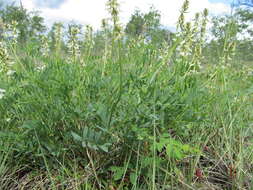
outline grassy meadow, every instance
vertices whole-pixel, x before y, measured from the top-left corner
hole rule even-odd
[[[204,53],[207,32],[208,14],[206,9],[189,23],[184,20],[189,1],[185,1],[177,25],[177,32],[172,36],[171,43],[153,44],[143,36],[129,38],[125,35],[119,21],[117,4],[108,4],[112,18],[110,23],[103,22],[100,46],[95,43],[92,28],[86,27],[84,34],[77,26],[69,27],[68,34],[63,36],[61,24],[56,25],[52,41],[46,36],[41,36],[38,44],[29,39],[26,44],[17,42],[14,29],[10,40],[1,40],[0,47],[0,180],[0,190],[28,189],[127,190],[162,190],[207,189],[248,190],[253,189],[253,73],[252,62],[237,61],[234,55],[235,43],[228,27],[224,44],[216,63],[209,62]]]

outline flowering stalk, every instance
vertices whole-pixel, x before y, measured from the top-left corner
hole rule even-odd
[[[181,43],[178,48],[179,52],[179,54],[184,61],[185,66],[184,66],[183,72],[189,72],[189,73],[198,71],[200,67],[200,63],[202,56],[202,48],[206,31],[207,20],[208,12],[206,8],[202,14],[201,13],[202,17],[200,21],[200,15],[198,12],[195,16],[195,18],[193,24],[190,22],[185,23],[185,16],[184,16],[187,11],[189,7],[189,0],[185,0],[185,1],[182,7],[180,16],[177,25],[177,31],[178,29],[177,37],[183,39]],[[190,62],[187,60],[191,60]]]
[[[119,5],[118,0],[108,0],[107,5],[109,13],[111,17],[111,22],[112,20],[113,26],[112,41],[111,41],[112,43],[111,48],[112,46],[111,53],[112,55],[115,54],[117,59],[119,59],[120,52],[120,40],[123,34],[123,30],[121,24],[120,25],[119,12]]]
[[[107,4],[109,13],[111,15],[111,19],[113,23],[113,35],[114,39],[118,39],[121,36],[122,32],[122,28],[119,21],[120,21],[119,18],[119,4],[117,0],[108,0]]]
[[[208,14],[208,10],[206,9],[205,8],[202,14],[202,18],[200,27],[198,27],[195,29],[197,30],[192,32],[196,32],[195,41],[193,49],[193,56],[191,65],[192,65],[194,70],[196,71],[199,70],[200,66],[200,64],[202,57],[202,50],[204,42],[204,40],[206,32],[207,20]],[[196,27],[198,22],[199,24],[199,20],[195,20],[195,25]]]
[[[53,40],[52,38],[53,47],[57,56],[60,54],[62,41],[62,34],[63,24],[61,23],[55,23],[53,27]]]
[[[180,15],[177,23],[177,30],[181,29],[179,30],[183,31],[185,30],[185,16],[184,16],[189,8],[189,0],[185,0],[182,7],[180,11]]]
[[[180,15],[177,24],[177,33],[176,35],[177,39],[182,39],[181,42],[177,48],[178,51],[180,56],[186,59],[191,53],[192,37],[192,31],[193,29],[194,31],[194,26],[192,30],[192,28],[191,23],[189,22],[186,23],[185,20],[185,15],[187,12],[189,8],[189,0],[185,0],[180,11]]]
[[[78,34],[80,34],[80,29],[76,26],[70,26],[69,28],[69,32],[68,49],[70,56],[71,54],[71,59],[70,61],[75,63],[76,62],[78,57],[80,57],[80,50],[79,43]]]
[[[3,72],[7,74],[7,75],[11,75],[15,72],[11,70],[10,71],[10,66],[14,63],[12,62],[11,61],[10,56],[8,52],[7,45],[3,39],[0,39],[0,72]],[[11,38],[10,32],[5,29],[7,29],[6,24],[5,26],[3,22],[3,33],[5,37]],[[17,42],[16,41],[16,36],[14,36],[13,38],[12,36],[12,41],[14,38],[14,42]],[[13,40],[11,44],[11,45],[15,45],[15,43],[13,43]],[[7,26],[10,27],[10,25]]]
[[[115,51],[115,57],[118,63],[119,71],[119,85],[118,96],[113,104],[111,109],[109,118],[108,122],[108,126],[112,125],[111,124],[113,114],[121,98],[123,89],[123,74],[122,61],[118,60],[121,58],[120,53],[121,46],[121,42],[120,40],[123,33],[122,31],[123,31],[119,21],[119,4],[117,0],[108,0],[107,4],[109,13],[111,15],[111,19],[113,23],[113,27],[112,44],[111,53],[113,54]]]
[[[4,42],[0,41],[0,72],[6,72],[8,68],[8,62],[10,61],[8,52],[6,46]]]
[[[50,50],[48,42],[49,41],[48,37],[47,37],[44,35],[42,35],[40,39],[41,41],[41,46],[40,50],[42,55],[46,57],[50,56],[49,55]]]
[[[93,49],[94,45],[93,33],[93,29],[90,25],[86,25],[85,27],[84,42],[83,41],[84,47],[84,54],[87,58],[90,57],[92,49]]]
[[[16,21],[12,21],[11,24],[7,24],[6,27],[7,31],[5,31],[5,37],[9,39],[11,39],[11,44],[15,51],[18,42],[19,32],[17,28],[18,22]]]
[[[104,76],[106,68],[106,64],[109,56],[110,56],[110,52],[109,50],[110,46],[108,42],[109,42],[108,33],[108,23],[106,19],[103,19],[102,22],[102,30],[104,42],[105,43],[104,45],[103,60],[103,68],[102,75]]]

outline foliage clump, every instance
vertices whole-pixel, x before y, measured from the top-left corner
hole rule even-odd
[[[213,34],[211,41],[207,41],[208,9],[196,14],[193,20],[186,22],[186,16],[190,2],[186,0],[182,7],[177,25],[177,31],[173,33],[163,28],[160,23],[160,13],[153,8],[147,13],[135,12],[124,29],[119,18],[120,11],[118,0],[109,0],[106,5],[111,18],[102,20],[102,29],[95,32],[89,24],[85,27],[72,23],[67,26],[62,23],[55,23],[48,33],[44,32],[43,18],[28,12],[21,7],[8,6],[0,11],[3,22],[0,26],[0,30],[4,30],[5,24],[9,24],[7,30],[8,37],[1,38],[0,51],[0,186],[6,189],[39,188],[66,189],[197,189],[205,188],[212,189],[250,189],[252,185],[252,157],[251,150],[253,145],[251,141],[252,110],[252,67],[247,63],[234,64],[235,57],[244,42],[237,37],[239,29],[246,31],[246,25],[240,26],[232,16],[220,21],[214,19]],[[248,21],[249,15],[241,10],[237,14]],[[218,52],[213,50],[212,47],[220,48]],[[28,39],[27,32],[32,35]]]

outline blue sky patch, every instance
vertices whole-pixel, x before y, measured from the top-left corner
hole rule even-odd
[[[65,2],[65,0],[35,0],[34,3],[35,1],[36,6],[41,7],[56,8],[60,7],[59,6]]]
[[[212,3],[220,3],[229,4],[233,3],[233,0],[208,0]]]
[[[33,1],[36,6],[36,7],[40,7],[40,8],[44,7],[45,9],[45,7],[50,8],[59,8],[61,4],[62,4],[67,0],[31,0],[29,1]],[[3,3],[3,5],[11,4],[14,3],[15,5],[19,5],[21,1],[21,4],[22,2],[22,0],[20,1],[21,0],[4,0]],[[0,1],[1,3],[2,1],[0,0]]]

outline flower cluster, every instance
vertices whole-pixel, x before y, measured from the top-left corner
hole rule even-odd
[[[75,62],[78,57],[80,57],[80,44],[79,46],[80,41],[78,37],[79,33],[80,35],[80,30],[78,26],[70,26],[69,29],[68,33],[69,35],[68,46],[68,50],[71,56],[71,61]]]
[[[85,27],[84,40],[83,44],[84,46],[84,51],[85,51],[84,53],[89,56],[93,47],[94,47],[93,33],[93,29],[90,25],[86,25]]]
[[[0,98],[1,100],[4,96],[6,92],[6,90],[2,89],[0,89]]]
[[[3,72],[7,74],[7,76],[10,76],[14,74],[16,72],[10,68],[14,63],[10,58],[10,56],[8,52],[8,46],[5,40],[0,40],[0,72]],[[2,23],[3,29],[3,36],[11,42],[10,44],[15,51],[16,47],[18,40],[19,33],[17,29],[17,27],[18,23],[16,21],[12,21],[11,24],[5,25],[7,24]]]
[[[59,22],[60,23],[55,23],[53,27],[53,37],[52,35],[53,39],[52,40],[53,46],[57,55],[60,53],[61,49],[62,41],[63,25],[63,24]]]
[[[177,39],[182,39],[179,44],[177,48],[179,54],[183,59],[187,60],[191,60],[186,66],[186,70],[191,73],[196,73],[194,72],[190,72],[192,70],[196,70],[195,71],[199,70],[202,57],[202,50],[204,39],[206,32],[207,19],[208,15],[208,10],[206,9],[205,8],[202,14],[198,13],[195,15],[195,19],[191,22],[185,22],[185,17],[184,15],[186,14],[189,7],[189,0],[185,0],[181,10],[177,25],[177,29],[178,31],[176,35]]]
[[[6,71],[7,69],[8,64],[10,61],[9,55],[7,50],[6,45],[4,42],[0,41],[0,72]]]
[[[12,21],[11,24],[7,24],[6,27],[5,37],[8,39],[11,39],[11,45],[14,47],[16,47],[18,41],[19,33],[18,28],[17,30],[18,22],[16,21]]]
[[[40,39],[41,41],[41,47],[40,52],[41,50],[42,55],[46,57],[49,56],[50,49],[49,46],[48,42],[49,40],[47,36],[43,35],[42,35]]]
[[[119,14],[119,4],[117,0],[108,0],[107,5],[110,16],[111,14],[111,19],[113,23],[113,36],[115,40],[116,38],[116,40],[120,38],[123,32],[122,27],[120,23]]]

